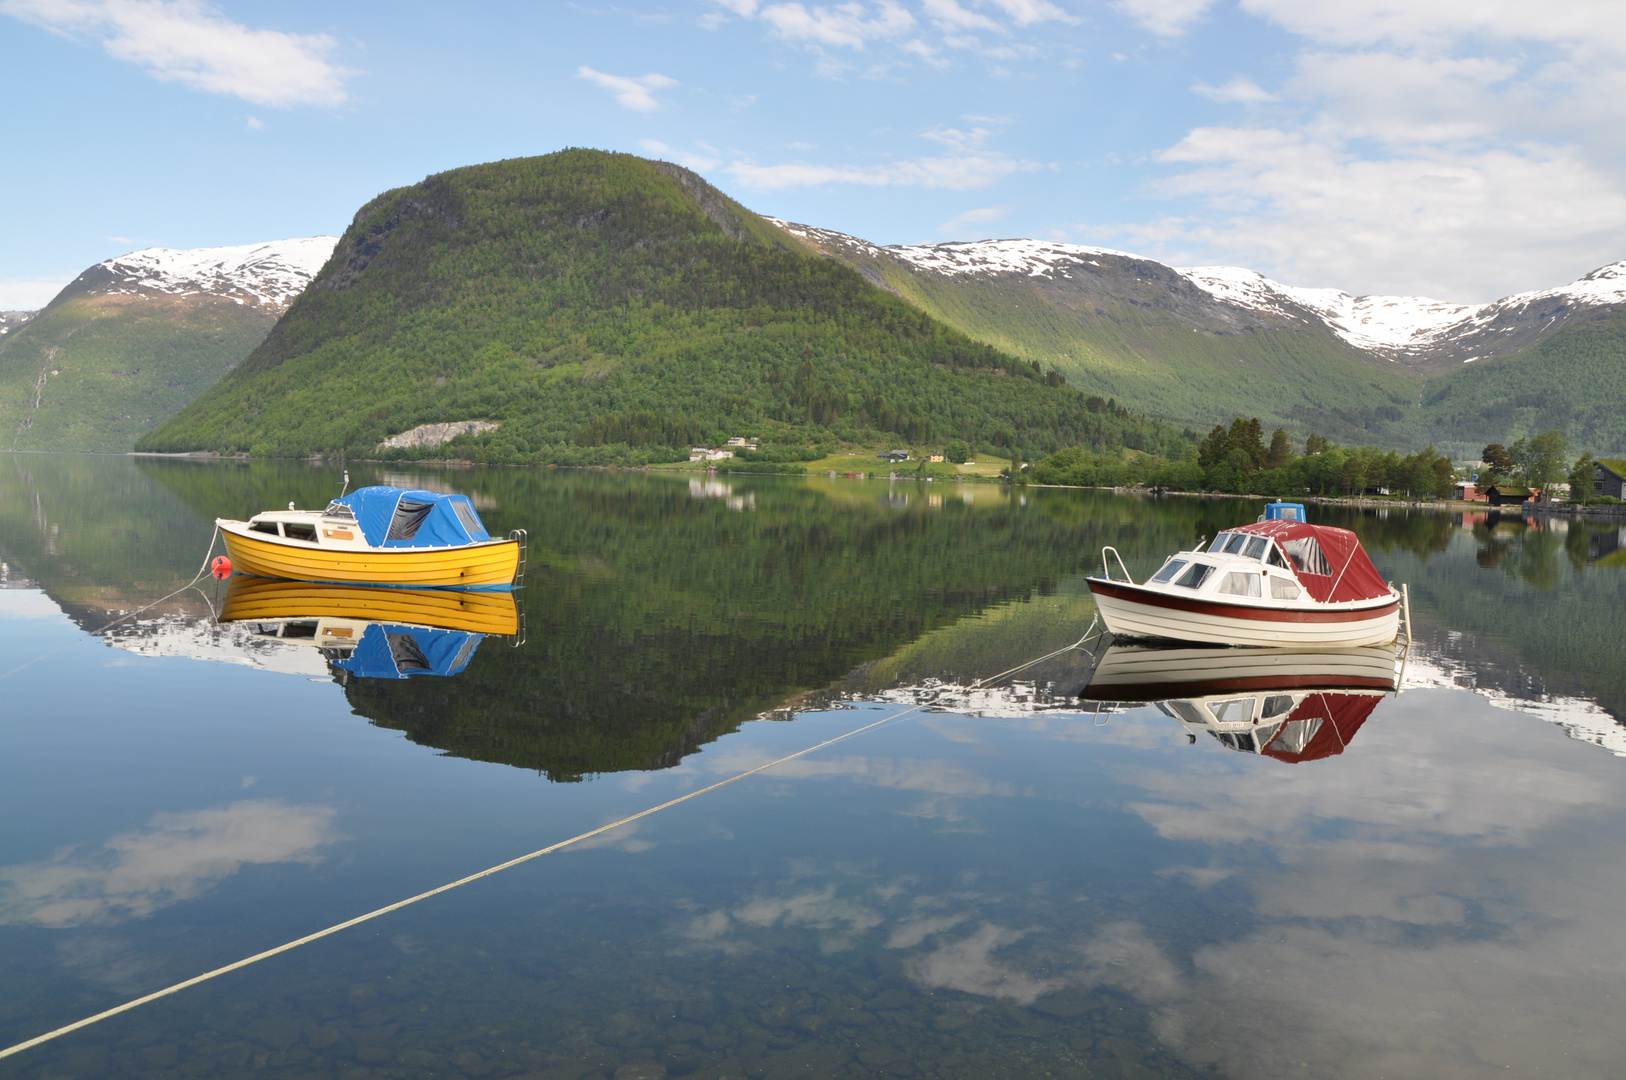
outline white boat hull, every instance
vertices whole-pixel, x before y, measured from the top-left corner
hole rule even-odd
[[[1397,639],[1400,620],[1400,599],[1398,595],[1357,604],[1275,607],[1181,597],[1146,588],[1097,578],[1088,582],[1104,623],[1115,636],[1227,645],[1272,647],[1313,645],[1345,648],[1390,643]]]

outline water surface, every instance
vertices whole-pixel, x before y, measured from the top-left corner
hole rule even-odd
[[[0,672],[6,746],[0,778],[0,1044],[13,1042],[896,714],[893,722],[603,836],[0,1062],[3,1076],[591,1077],[938,1076],[1614,1076],[1626,1046],[1619,1019],[1626,945],[1615,910],[1623,868],[1622,597],[1617,530],[1434,513],[1320,513],[1316,519],[1356,528],[1385,575],[1410,584],[1418,640],[1401,695],[1385,697],[1337,755],[1297,764],[1234,751],[1145,705],[1105,711],[1077,701],[1091,658],[1072,652],[986,690],[945,693],[1076,640],[1094,615],[1083,581],[1110,542],[1141,577],[1169,551],[1258,514],[1257,503],[875,481],[728,480],[565,471],[350,469],[355,483],[404,482],[470,492],[494,533],[522,526],[532,537],[519,634],[481,637],[456,674],[363,679],[314,649],[213,619],[226,593],[211,582],[89,639],[83,633],[182,587],[199,569],[215,516],[324,501],[339,488],[336,468],[8,454],[0,459]]]

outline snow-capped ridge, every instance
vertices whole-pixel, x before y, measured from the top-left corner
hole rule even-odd
[[[131,294],[156,293],[181,296],[205,294],[224,297],[246,305],[268,308],[278,313],[286,309],[318,273],[338,243],[337,237],[321,236],[280,240],[257,244],[181,250],[162,248],[143,249],[102,262],[81,277],[107,278],[93,285],[95,293]]]
[[[1093,255],[1133,259],[1138,257],[1128,253],[1106,248],[1027,239],[989,239],[970,242],[954,242],[931,245],[903,245],[886,247],[885,251],[920,269],[934,271],[947,275],[983,273],[1018,273],[1035,277],[1053,273],[1073,264],[1089,262]]]

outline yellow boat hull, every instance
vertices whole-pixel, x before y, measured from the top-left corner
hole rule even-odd
[[[394,586],[450,587],[502,586],[511,584],[516,576],[520,552],[519,542],[512,540],[493,541],[452,548],[327,549],[282,539],[252,537],[221,528],[227,552],[236,571],[257,576],[301,581]]]
[[[512,592],[432,591],[378,588],[235,576],[229,584],[220,616],[222,622],[260,621],[307,618],[343,619],[511,636],[518,633],[518,611]]]

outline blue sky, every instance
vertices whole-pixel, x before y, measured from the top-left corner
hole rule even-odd
[[[200,0],[0,0],[0,94],[7,107],[0,308],[37,307],[88,264],[143,246],[202,247],[342,231],[359,205],[379,192],[458,165],[590,145],[687,163],[754,210],[891,243],[1029,236],[1121,248],[1182,265],[1249,265],[1290,284],[1476,301],[1564,282],[1626,253],[1626,8],[1614,0],[872,0],[824,4],[763,0],[676,0],[619,4],[205,3]]]

